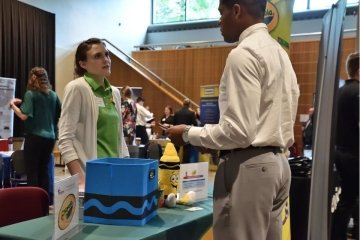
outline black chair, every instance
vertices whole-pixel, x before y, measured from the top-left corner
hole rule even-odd
[[[17,150],[12,153],[12,154],[10,158],[11,167],[10,174],[10,181],[11,187],[15,187],[21,185],[25,185],[27,184],[26,167],[26,161],[24,155],[24,150]]]
[[[139,158],[139,146],[135,145],[127,145],[130,157],[133,158]]]
[[[150,142],[145,146],[146,150],[146,158],[151,159],[155,159],[160,160],[163,154],[161,145],[157,143],[153,142]]]

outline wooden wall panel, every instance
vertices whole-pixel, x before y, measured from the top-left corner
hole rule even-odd
[[[156,122],[160,122],[161,117],[164,113],[164,108],[166,105],[170,105],[176,108],[180,107],[177,102],[176,102],[166,94],[160,91],[141,75],[128,66],[128,65],[121,60],[113,56],[112,57],[112,73],[109,79],[112,85],[119,87],[129,86],[136,87],[143,87],[143,96],[145,100],[145,105],[150,106],[150,111],[154,113],[155,119]],[[157,127],[155,132],[161,133],[161,129]]]
[[[200,102],[200,85],[219,84],[220,78],[225,64],[226,58],[232,47],[215,47],[213,48],[194,48],[173,50],[149,51],[137,51],[133,52],[132,57],[148,68],[153,72],[173,86],[185,95],[196,102]],[[152,54],[152,58],[148,56]]]
[[[190,48],[184,49],[133,51],[132,57],[148,68],[192,100],[199,103],[200,99],[200,85],[219,84],[227,56],[234,46],[222,46],[224,47]],[[315,90],[317,71],[317,65],[319,50],[319,40],[314,41],[292,42],[290,48],[290,58],[296,73],[300,90],[300,94],[297,120],[294,128],[295,134],[295,140],[301,152],[302,149],[302,123],[299,122],[299,114],[308,114],[308,109],[313,105],[313,101]],[[141,75],[135,73],[125,64],[113,60],[113,73],[111,78],[121,86],[125,85],[136,86],[142,86],[144,89],[144,94],[147,103],[156,115],[162,114],[164,106],[169,103],[176,108],[181,107],[165,95],[160,93],[156,88],[146,82],[146,80],[141,80]],[[346,80],[345,61],[348,54],[356,49],[356,38],[348,38],[343,40],[342,56],[340,77]]]

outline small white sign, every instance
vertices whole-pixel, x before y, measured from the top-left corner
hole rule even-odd
[[[15,94],[16,79],[0,77],[0,120],[1,118],[0,125],[0,138],[8,139],[8,138],[13,136],[13,124],[14,114],[13,110],[9,107],[9,101],[14,98]],[[8,146],[12,148],[12,145]]]
[[[73,228],[78,225],[79,221],[79,190],[78,186],[79,178],[77,174],[61,180],[55,183],[54,190],[54,229],[54,239],[58,239],[68,232]]]
[[[179,198],[181,199],[184,195],[190,191],[195,191],[195,201],[199,201],[207,199],[208,195],[208,162],[202,162],[198,163],[180,164],[180,179]]]
[[[299,121],[302,123],[304,123],[308,121],[309,119],[309,114],[300,114],[299,117]]]
[[[190,208],[184,209],[191,212],[196,211],[203,210],[203,208],[199,207],[192,207]]]

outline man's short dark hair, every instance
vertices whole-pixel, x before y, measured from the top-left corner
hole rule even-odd
[[[222,4],[230,8],[234,5],[237,4],[244,6],[251,15],[256,18],[264,18],[265,11],[267,2],[267,0],[220,0],[220,4]]]
[[[346,67],[347,73],[350,78],[352,78],[356,76],[357,72],[359,69],[359,52],[355,52],[348,55],[346,63]]]
[[[144,101],[144,99],[140,96],[139,96],[136,101],[138,103],[142,101],[143,103]]]

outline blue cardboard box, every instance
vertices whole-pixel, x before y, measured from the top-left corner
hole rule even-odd
[[[86,178],[84,204],[84,222],[105,224],[118,225],[143,225],[157,215],[158,187],[158,161],[151,159],[125,158],[104,158],[86,162]]]

